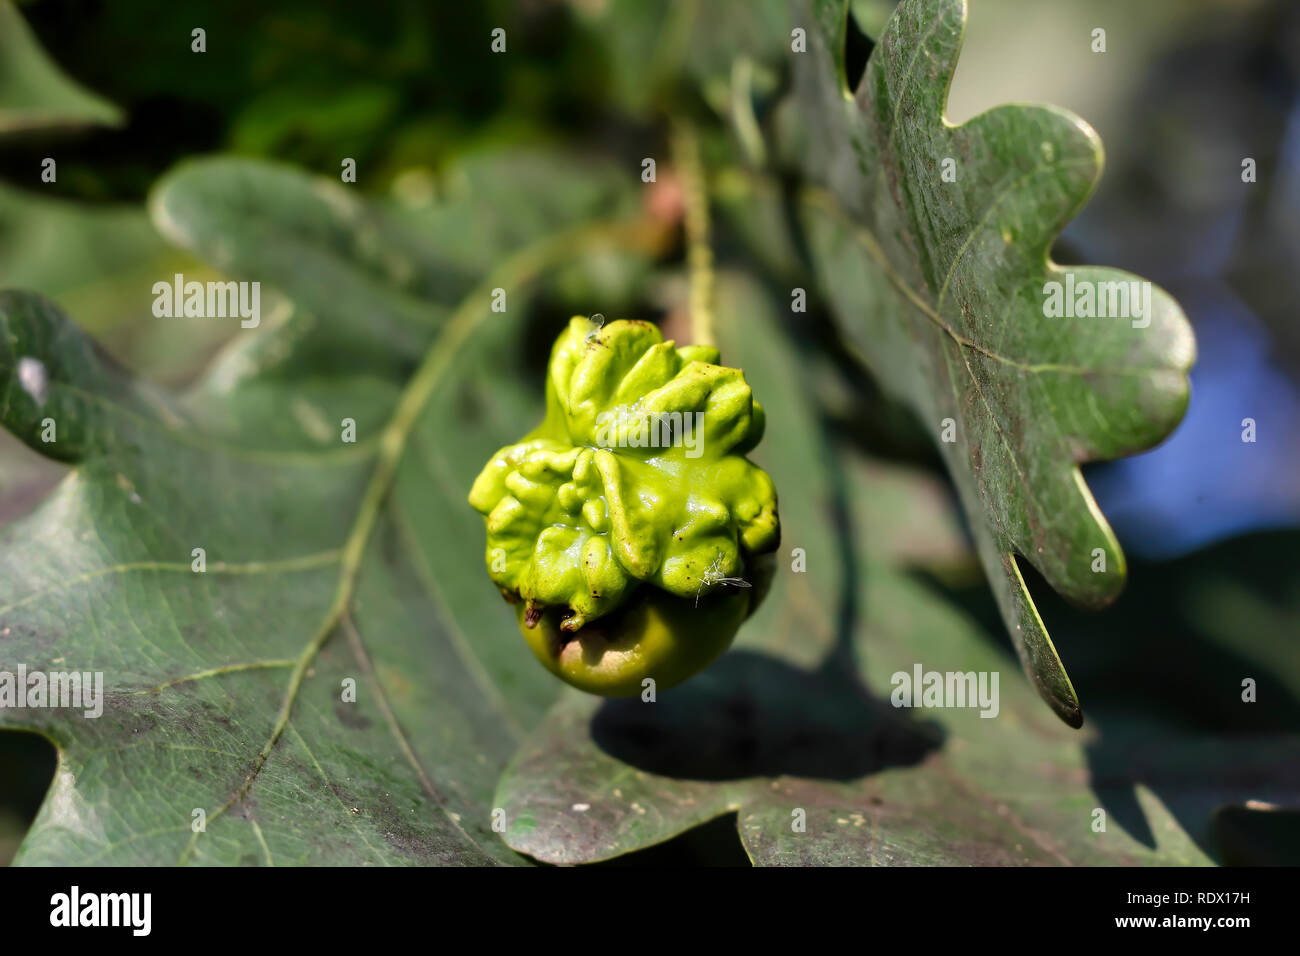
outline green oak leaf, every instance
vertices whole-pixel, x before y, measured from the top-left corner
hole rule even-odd
[[[1157,719],[1139,714],[1127,698],[1079,734],[1045,713],[1031,685],[1012,678],[1013,658],[973,616],[921,572],[951,557],[956,514],[928,473],[864,460],[831,440],[793,356],[800,347],[777,332],[774,305],[752,281],[726,273],[719,276],[718,344],[766,401],[769,438],[753,454],[782,490],[783,549],[768,600],[742,630],[734,648],[695,679],[650,701],[605,701],[567,692],[519,749],[502,778],[493,804],[505,810],[509,845],[546,863],[594,863],[660,843],[708,821],[734,812],[741,843],[754,864],[919,865],[1205,865],[1215,860],[1210,829],[1216,806],[1250,800],[1293,803],[1300,778],[1277,767],[1300,767],[1296,734],[1242,735],[1171,728],[1163,706]],[[898,710],[891,703],[895,673],[913,674],[918,665],[926,671],[1000,673],[997,716],[986,720],[976,708]],[[1249,671],[1278,675],[1288,652],[1280,645]],[[1280,687],[1267,678],[1276,698],[1300,696],[1294,679]],[[1097,807],[1110,814],[1105,831],[1094,830]]]
[[[94,124],[117,125],[123,121],[121,111],[103,99],[85,90],[64,74],[42,48],[20,13],[9,0],[0,0],[0,135],[36,129]]]
[[[534,389],[525,373],[527,302],[542,277],[599,249],[643,249],[648,232],[627,178],[573,157],[485,156],[451,175],[446,200],[479,224],[474,237],[454,230],[440,208],[401,210],[356,199],[342,186],[260,162],[220,159],[185,164],[159,184],[150,204],[164,234],[240,277],[266,281],[261,326],[235,330],[233,341],[194,387],[178,394],[143,382],[109,360],[59,309],[32,292],[0,292],[0,421],[31,448],[72,466],[67,476],[35,511],[0,530],[0,672],[103,672],[103,713],[0,707],[0,726],[36,729],[59,748],[56,781],[16,859],[21,863],[380,864],[521,862],[493,833],[489,796],[503,764],[554,694],[554,682],[527,654],[492,585],[463,550],[482,530],[462,499],[482,460],[535,416]],[[509,204],[523,204],[540,179],[553,190],[546,216],[508,218]],[[491,310],[497,288],[509,297],[505,314]],[[355,424],[356,443],[341,441],[346,418]]]
[[[852,346],[889,392],[909,404],[941,450],[967,512],[979,552],[1025,671],[1053,710],[1072,727],[1083,721],[1076,694],[1026,587],[1018,561],[1029,561],[1057,591],[1081,606],[1102,607],[1119,595],[1127,575],[1123,553],[1081,475],[1080,464],[1131,454],[1157,444],[1180,422],[1188,400],[1187,374],[1196,352],[1190,325],[1167,293],[1113,268],[1062,266],[1049,260],[1051,243],[1092,192],[1102,172],[1102,145],[1088,124],[1062,109],[1018,104],[998,107],[955,126],[943,114],[965,24],[965,0],[906,0],[897,7],[852,94],[844,71],[847,0],[817,0],[798,6],[795,18],[808,32],[808,53],[794,56],[794,95],[785,114],[785,151],[818,186],[804,191],[799,211],[820,285]],[[1117,283],[1138,283],[1133,318],[1049,318],[1045,301],[1051,281],[1100,291],[1112,316],[1121,304]],[[1143,289],[1151,291],[1144,311],[1136,308]]]

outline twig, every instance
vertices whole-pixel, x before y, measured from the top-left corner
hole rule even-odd
[[[672,139],[674,163],[682,180],[685,202],[685,224],[690,287],[689,306],[693,343],[699,345],[714,345],[713,298],[713,255],[710,243],[710,221],[707,190],[695,131],[687,122],[681,121],[674,124]]]

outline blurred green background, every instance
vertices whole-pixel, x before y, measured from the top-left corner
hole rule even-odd
[[[1077,684],[1086,684],[1103,737],[1108,714],[1141,707],[1168,723],[1252,734],[1300,727],[1300,699],[1269,700],[1252,709],[1216,707],[1210,687],[1220,673],[1286,668],[1293,688],[1300,658],[1300,326],[1294,320],[1300,258],[1300,5],[1291,0],[971,0],[968,34],[948,106],[955,123],[1006,101],[1047,101],[1073,109],[1096,127],[1107,146],[1107,172],[1094,201],[1066,231],[1056,258],[1118,265],[1151,278],[1180,298],[1201,342],[1189,417],[1169,443],[1129,461],[1089,469],[1089,479],[1131,558],[1129,593],[1100,621],[1054,600],[1041,580],[1029,583]],[[664,147],[669,107],[717,120],[727,98],[707,64],[731,61],[732,46],[753,47],[752,20],[689,30],[709,2],[634,3],[593,0],[378,3],[39,0],[0,11],[0,286],[39,290],[79,320],[122,362],[161,382],[189,381],[231,332],[230,324],[153,318],[151,284],[177,271],[208,279],[206,267],[166,244],[152,229],[143,203],[151,184],[180,158],[214,151],[275,158],[333,177],[345,156],[357,160],[357,189],[415,206],[432,201],[455,159],[491,147],[562,144],[636,163]],[[53,750],[33,735],[0,733],[0,862],[10,859],[54,772]],[[0,522],[26,512],[63,472],[0,432]],[[1229,821],[1233,861],[1300,853],[1294,818],[1264,825],[1247,815]],[[983,580],[967,574],[940,583],[949,594],[1002,630]],[[724,827],[679,840],[678,861],[736,856]],[[888,450],[939,470],[937,460],[905,421],[887,437]],[[853,16],[868,37],[893,7],[887,0],[855,0]],[[1238,442],[1239,420],[1249,415],[1261,423],[1257,445]],[[882,438],[846,422],[846,437],[881,451]],[[493,56],[487,40],[497,26],[508,33],[508,56]],[[1242,188],[1242,158],[1257,159],[1258,182]],[[1088,38],[1095,27],[1107,30],[1107,51],[1093,54]],[[41,160],[57,157],[57,183],[40,181]],[[206,30],[207,53],[191,52],[191,30]],[[36,99],[59,108],[44,116],[22,113]],[[1180,672],[1147,669],[1172,653]],[[1101,746],[1097,767],[1116,757]]]

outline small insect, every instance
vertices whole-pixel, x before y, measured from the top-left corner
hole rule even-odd
[[[723,556],[720,552],[709,567],[702,573],[700,584],[696,595],[695,606],[698,607],[700,597],[705,587],[714,584],[718,584],[749,588],[751,584],[742,578],[736,577],[729,577],[722,574],[721,568]]]
[[[605,317],[600,313],[596,313],[590,316],[589,321],[593,327],[586,335],[584,341],[588,343],[599,333],[605,321]]]

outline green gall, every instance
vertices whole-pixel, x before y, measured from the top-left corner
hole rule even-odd
[[[622,320],[599,326],[575,316],[553,346],[548,368],[546,414],[542,423],[518,443],[498,450],[475,481],[468,502],[486,517],[488,573],[507,599],[520,602],[519,619],[526,639],[543,664],[576,687],[611,696],[636,694],[647,676],[664,689],[696,673],[726,649],[743,619],[756,607],[770,577],[772,563],[756,560],[777,548],[779,533],[775,490],[767,474],[744,457],[762,438],[765,418],[740,370],[721,366],[715,347],[674,345],[652,323]]]

